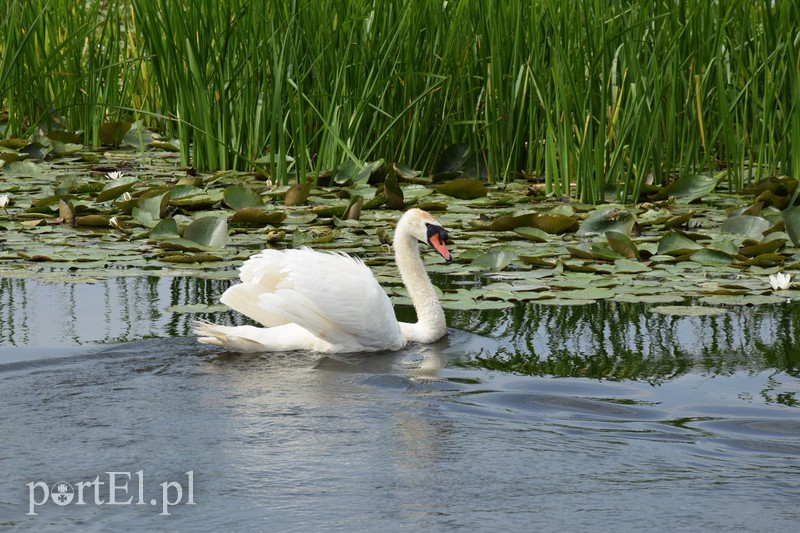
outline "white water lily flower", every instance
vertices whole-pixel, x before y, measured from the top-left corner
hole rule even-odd
[[[778,274],[769,274],[769,283],[773,290],[784,290],[789,288],[791,281],[792,275],[780,272]]]
[[[132,198],[131,194],[129,192],[125,192],[124,194],[123,192],[122,198],[121,196],[122,201],[130,201]]]
[[[106,177],[111,180],[117,180],[123,177],[123,172],[117,171],[114,171],[107,173]]]
[[[0,208],[1,208],[5,209],[6,207],[9,203],[9,196],[5,194],[1,195],[0,196]]]
[[[265,183],[266,188],[268,191],[273,189],[273,183],[271,179],[267,179]]]

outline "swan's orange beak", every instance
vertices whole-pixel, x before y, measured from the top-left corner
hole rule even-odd
[[[452,261],[452,257],[446,246],[448,236],[443,228],[435,226],[429,226],[429,230],[428,243],[448,262]],[[436,229],[439,231],[430,231]]]

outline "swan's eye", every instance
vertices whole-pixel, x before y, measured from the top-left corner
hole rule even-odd
[[[444,228],[438,225],[426,223],[427,231],[427,239],[430,243],[432,236],[437,236],[439,240],[444,244],[447,244],[449,238],[448,234]]]

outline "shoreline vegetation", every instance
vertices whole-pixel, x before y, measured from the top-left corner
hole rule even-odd
[[[381,161],[430,174],[452,170],[454,149],[460,173],[496,184],[522,177],[541,180],[548,195],[569,196],[583,203],[637,202],[649,185],[663,186],[686,174],[707,173],[721,177],[720,185],[736,193],[767,177],[796,176],[800,163],[800,53],[800,5],[792,1],[655,1],[535,0],[501,3],[482,1],[322,0],[318,1],[120,0],[73,2],[65,0],[10,0],[0,22],[0,129],[5,142],[64,131],[63,139],[94,147],[119,144],[130,125],[179,149],[182,165],[204,172],[230,169],[256,172],[278,183],[317,181],[339,168]]]

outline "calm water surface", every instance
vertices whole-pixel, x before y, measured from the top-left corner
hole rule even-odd
[[[0,530],[57,531],[71,530],[322,531],[583,531],[588,530],[795,531],[800,517],[800,308],[788,305],[732,311],[719,317],[678,319],[647,313],[645,306],[609,303],[575,308],[524,306],[502,311],[448,314],[452,333],[441,343],[390,354],[320,358],[310,354],[237,355],[197,344],[188,334],[189,315],[167,311],[168,306],[212,302],[228,283],[179,279],[120,278],[90,286],[0,279]],[[31,509],[29,483],[87,482],[104,481],[97,496],[106,503],[97,506],[92,485],[85,489],[85,505],[45,503]],[[117,501],[134,500],[128,505],[109,505],[108,472],[131,473],[131,479],[118,478]],[[170,482],[166,498],[176,502],[178,483],[182,500],[162,516],[164,484]],[[205,317],[234,324],[239,318],[225,313]],[[192,505],[186,505],[190,483],[186,472],[192,472]],[[43,489],[34,488],[34,501],[43,501]]]

